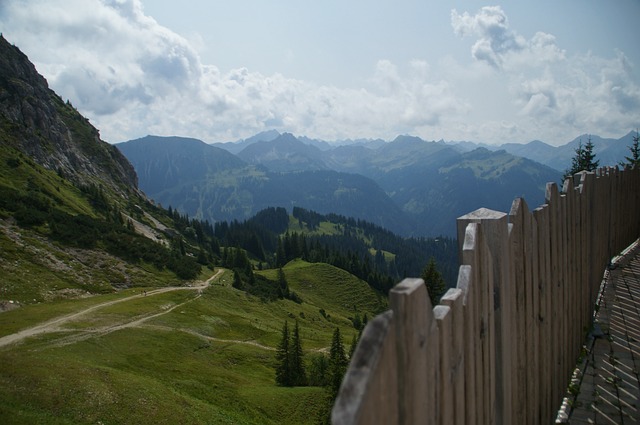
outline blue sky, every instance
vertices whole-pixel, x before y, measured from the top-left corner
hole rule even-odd
[[[184,0],[3,0],[0,4],[0,30],[8,40],[22,49],[61,96],[69,100],[100,129],[103,140],[117,142],[152,134],[196,137],[208,142],[236,140],[270,128],[328,140],[351,138],[393,138],[399,134],[414,134],[428,140],[470,140],[494,144],[539,139],[558,146],[585,132],[616,138],[640,126],[640,24],[640,2],[636,0],[598,1],[593,0],[486,3],[477,1],[449,2],[417,0],[369,1],[236,0],[232,1]]]

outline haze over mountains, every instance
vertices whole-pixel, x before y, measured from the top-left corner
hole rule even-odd
[[[324,213],[334,213],[367,220],[403,235],[424,236],[455,235],[455,218],[480,207],[508,211],[514,198],[523,195],[532,206],[544,202],[544,187],[548,181],[560,182],[561,171],[507,151],[520,149],[521,155],[528,150],[510,145],[498,150],[464,144],[425,141],[417,137],[401,136],[392,141],[349,141],[341,145],[270,131],[236,143],[207,144],[201,141],[186,138],[149,136],[117,145],[137,170],[141,189],[150,197],[165,206],[171,206],[194,216],[212,221],[244,219],[268,206],[301,207]],[[558,149],[538,142],[531,142],[532,153],[558,160],[548,153]],[[562,147],[572,152],[572,147]]]
[[[548,166],[562,172],[569,168],[576,149],[580,143],[585,144],[590,138],[594,145],[594,152],[602,165],[616,165],[624,156],[629,154],[628,149],[637,131],[633,130],[619,138],[605,138],[595,135],[583,134],[563,145],[553,146],[539,140],[534,140],[527,143],[509,143],[497,145],[467,141],[438,141],[454,147],[461,152],[466,152],[482,147],[492,151],[504,150],[513,155],[524,157]],[[306,144],[317,147],[322,151],[326,151],[347,146],[364,146],[371,149],[377,149],[387,144],[388,140],[376,139],[339,140],[330,142],[300,136],[296,139]],[[214,146],[220,147],[232,153],[237,154],[250,145],[260,142],[270,142],[282,135],[277,130],[269,130],[235,142],[210,143]]]

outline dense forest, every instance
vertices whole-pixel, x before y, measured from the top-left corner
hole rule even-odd
[[[174,220],[195,228],[196,234],[205,233],[217,242],[213,245],[228,247],[220,253],[221,265],[238,270],[244,279],[254,283],[250,263],[251,258],[258,268],[279,268],[297,257],[309,262],[324,262],[345,270],[362,279],[379,292],[386,295],[396,282],[407,276],[418,276],[430,260],[434,259],[448,286],[454,286],[457,273],[457,246],[455,241],[449,238],[406,238],[400,237],[383,228],[365,221],[332,214],[323,215],[294,206],[291,218],[285,209],[278,207],[263,210],[250,219],[243,222],[236,221],[216,223],[211,234],[211,226],[207,223],[188,219],[173,210]],[[331,223],[331,232],[321,230],[321,223]]]

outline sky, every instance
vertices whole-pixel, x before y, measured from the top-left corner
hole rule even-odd
[[[234,141],[271,129],[329,141],[364,138],[392,139],[405,133],[428,140],[471,141],[492,144],[538,140],[554,145],[564,144],[584,133],[617,138],[640,126],[640,0],[578,0],[488,3],[472,0],[447,2],[431,0],[224,0],[0,0],[0,31],[7,40],[20,48],[63,99],[67,99],[100,130],[102,139],[114,143],[152,135],[196,137],[207,142]]]

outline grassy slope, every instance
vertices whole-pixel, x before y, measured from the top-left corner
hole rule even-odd
[[[148,264],[132,264],[99,250],[72,249],[53,242],[42,234],[48,234],[46,226],[39,232],[18,227],[12,219],[12,213],[0,209],[0,301],[13,301],[24,305],[89,294],[113,292],[113,287],[132,286],[164,286],[177,283],[176,275],[166,270],[161,271]],[[41,167],[26,156],[6,145],[0,145],[0,193],[24,196],[31,191],[49,202],[51,206],[73,215],[80,214],[96,217],[96,213],[80,190],[54,172]]]
[[[347,347],[354,331],[348,318],[356,311],[371,316],[385,305],[361,280],[331,266],[294,261],[283,268],[289,284],[305,301],[300,305],[288,300],[266,303],[231,287],[232,274],[227,272],[198,298],[195,291],[178,291],[134,299],[97,310],[65,325],[64,332],[48,334],[0,349],[0,416],[7,423],[230,423],[238,424],[316,423],[327,407],[325,391],[320,388],[280,388],[274,384],[274,357],[283,321],[298,319],[304,348],[308,354],[329,347],[334,327],[340,326]],[[100,295],[90,298],[38,304],[0,314],[0,329],[18,329],[41,322],[45,319],[136,292],[130,289],[117,294]],[[141,326],[94,334],[90,331],[162,311],[171,311],[148,321]],[[275,278],[276,271],[261,272]],[[319,311],[322,307],[330,318],[323,317]]]

